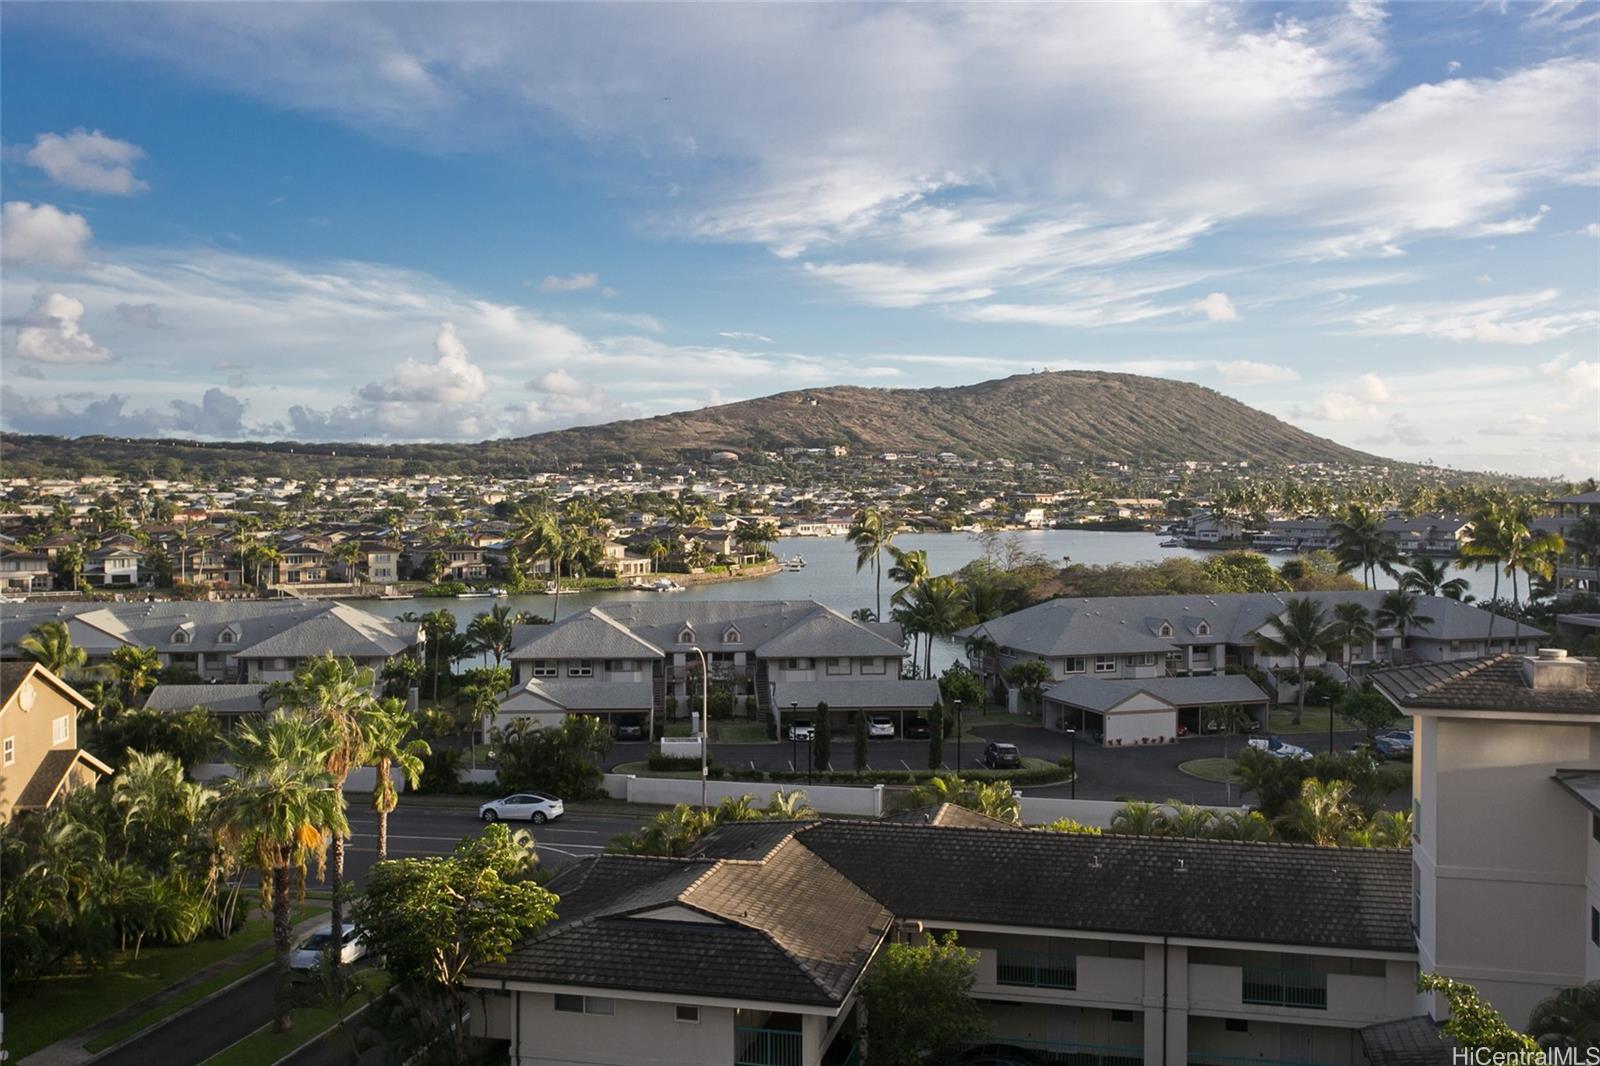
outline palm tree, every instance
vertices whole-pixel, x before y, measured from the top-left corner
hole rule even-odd
[[[435,702],[438,698],[439,677],[446,667],[445,657],[455,640],[457,620],[454,614],[446,609],[441,608],[434,611],[425,613],[418,620],[423,627],[426,635],[426,647],[432,651],[434,660],[432,698]]]
[[[55,551],[55,563],[59,571],[68,576],[68,589],[77,590],[80,584],[80,576],[85,566],[85,556],[82,547],[76,544],[66,544]]]
[[[890,579],[900,584],[901,588],[891,595],[891,606],[900,603],[910,591],[930,576],[926,551],[918,549],[907,551],[890,545],[889,551],[894,561],[887,573]]]
[[[364,553],[359,542],[354,539],[343,541],[334,547],[330,553],[331,557],[344,565],[347,575],[352,582],[360,574],[356,565],[363,557]]]
[[[1352,601],[1337,604],[1334,608],[1334,625],[1337,629],[1344,665],[1348,674],[1352,659],[1351,650],[1353,646],[1366,646],[1376,634],[1368,609],[1362,604]]]
[[[883,551],[890,548],[896,535],[892,522],[878,508],[868,507],[857,512],[846,538],[857,550],[856,569],[858,573],[870,563],[874,571],[877,590],[875,609],[878,616],[882,618],[881,581],[882,577],[881,558]]]
[[[1284,828],[1293,836],[1319,846],[1336,846],[1344,841],[1356,812],[1350,798],[1351,785],[1344,781],[1324,782],[1314,777],[1302,781],[1300,797],[1280,819]]]
[[[1170,798],[1166,804],[1167,811],[1164,815],[1161,835],[1186,838],[1205,838],[1211,835],[1215,827],[1216,815],[1212,810],[1193,804],[1184,803]]]
[[[1479,569],[1486,565],[1491,567],[1493,580],[1489,613],[1489,623],[1485,646],[1486,653],[1492,645],[1501,565],[1508,550],[1508,536],[1505,510],[1498,503],[1490,503],[1475,514],[1468,524],[1465,535],[1458,549],[1459,558],[1458,566]]]
[[[400,700],[390,697],[368,711],[363,724],[368,756],[376,772],[372,806],[378,817],[377,858],[382,862],[387,856],[388,832],[388,816],[398,805],[398,794],[392,779],[392,769],[399,769],[412,790],[418,786],[424,767],[423,760],[431,754],[431,747],[422,739],[407,739],[412,735],[413,721]]]
[[[162,668],[159,654],[154,647],[123,646],[114,650],[111,655],[111,668],[116,678],[124,687],[124,702],[132,706],[144,692],[153,687]]]
[[[1534,578],[1550,579],[1553,575],[1556,564],[1565,550],[1565,541],[1561,534],[1536,530],[1532,504],[1525,499],[1513,505],[1507,517],[1508,549],[1504,562],[1512,581],[1514,608],[1514,641],[1520,640],[1521,598],[1516,577],[1518,569],[1529,576],[1530,584]]]
[[[1449,578],[1449,565],[1445,561],[1419,555],[1408,563],[1412,570],[1401,577],[1400,587],[1423,596],[1440,596],[1459,601],[1464,599],[1469,589],[1469,583],[1463,577]]]
[[[1282,614],[1273,623],[1277,636],[1265,631],[1257,631],[1256,649],[1268,655],[1294,658],[1297,675],[1297,698],[1294,724],[1301,724],[1307,687],[1306,662],[1314,653],[1329,656],[1337,651],[1340,639],[1336,624],[1328,621],[1321,605],[1308,597],[1289,598]]]
[[[1399,556],[1393,536],[1383,532],[1381,516],[1363,505],[1351,503],[1348,507],[1344,517],[1332,524],[1330,531],[1340,572],[1344,573],[1360,569],[1364,588],[1376,588],[1378,570],[1394,577]]]
[[[906,632],[923,635],[924,676],[931,676],[932,640],[937,637],[949,637],[971,621],[959,584],[950,576],[942,575],[925,580],[917,585],[908,598],[893,609],[892,616]]]
[[[1110,824],[1110,831],[1116,834],[1142,836],[1152,836],[1160,834],[1165,822],[1165,815],[1161,805],[1153,802],[1136,800],[1130,800],[1113,813]]]
[[[814,818],[818,813],[809,805],[807,795],[804,790],[798,789],[789,790],[775,789],[764,812],[767,818],[791,820]]]
[[[67,678],[85,667],[88,660],[87,651],[73,643],[67,623],[56,620],[38,623],[18,643],[18,649],[25,655],[63,679]]]
[[[1419,612],[1419,597],[1414,593],[1401,588],[1384,593],[1376,613],[1376,622],[1379,627],[1394,629],[1400,634],[1402,648],[1408,632],[1416,628],[1432,624],[1434,619]]]
[[[323,726],[327,739],[324,768],[332,784],[341,819],[345,804],[343,788],[352,770],[369,762],[365,727],[376,700],[373,695],[376,678],[372,669],[358,668],[350,658],[337,658],[329,654],[312,658],[298,669],[292,680],[271,686],[280,709],[300,713]],[[330,917],[333,943],[343,943],[343,877],[348,829],[333,834]]]
[[[1585,985],[1560,990],[1536,1005],[1525,1028],[1543,1049],[1592,1049],[1600,1046],[1600,981],[1592,981]]]
[[[325,766],[333,743],[325,724],[300,715],[276,712],[259,722],[243,721],[232,737],[232,760],[237,774],[221,784],[216,809],[217,833],[227,852],[261,871],[261,909],[271,909],[275,950],[275,1031],[286,1032],[292,1027],[289,957],[292,945],[290,898],[292,874],[303,880],[308,861],[315,857],[320,869],[325,858],[327,837],[349,831],[340,797]]]
[[[672,549],[666,542],[658,537],[650,539],[644,551],[654,564],[654,569],[659,572],[671,554]]]

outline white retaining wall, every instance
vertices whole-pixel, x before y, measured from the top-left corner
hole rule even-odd
[[[222,763],[197,763],[190,772],[190,777],[195,781],[204,783],[234,776],[235,770],[232,764]],[[369,793],[373,791],[376,779],[375,767],[366,766],[353,770],[345,781],[344,792]],[[403,792],[407,789],[403,772],[398,769],[391,769],[391,778],[397,790]],[[488,779],[493,780],[492,770]]]
[[[1023,823],[1029,825],[1046,824],[1066,817],[1085,825],[1109,828],[1112,817],[1125,804],[1115,801],[1102,801],[1063,799],[1044,797],[1030,797],[1023,795],[1020,800]],[[1219,806],[1208,806],[1203,808],[1219,813],[1239,809]]]
[[[707,802],[714,805],[725,799],[749,795],[756,806],[765,807],[776,792],[804,791],[810,806],[823,813],[875,817],[883,815],[883,785],[867,787],[767,783],[711,780],[706,783]],[[694,779],[641,777],[632,775],[606,774],[603,779],[603,786],[611,797],[629,802],[668,805],[682,803],[698,805],[701,797],[701,783]]]
[[[679,738],[670,738],[664,737],[659,742],[661,754],[665,756],[698,758],[701,754],[701,737]]]

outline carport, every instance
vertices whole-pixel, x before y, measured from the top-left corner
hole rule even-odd
[[[925,715],[939,696],[938,680],[889,679],[777,682],[773,689],[773,710],[775,715],[814,719],[819,702],[829,705],[829,730],[840,731],[851,724],[851,717],[856,711],[887,715],[895,720],[897,736],[903,736],[906,719]]]
[[[1208,710],[1227,704],[1239,704],[1263,722],[1269,698],[1244,675],[1209,675],[1192,677],[1105,680],[1082,677],[1061,681],[1045,692],[1045,725],[1055,729],[1077,729],[1085,734],[1102,733],[1107,746],[1165,743],[1178,737],[1180,724],[1195,736],[1202,732]]]

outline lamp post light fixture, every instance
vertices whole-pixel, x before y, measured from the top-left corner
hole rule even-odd
[[[1072,766],[1071,789],[1070,798],[1075,800],[1076,796],[1076,781],[1077,777],[1076,752],[1076,743],[1077,729],[1070,728],[1065,731],[1070,738]]]
[[[798,772],[798,737],[795,727],[795,722],[798,711],[798,701],[791,701],[791,719],[789,729],[791,735],[792,749],[791,767],[794,771]]]
[[[959,697],[953,700],[957,719],[957,762],[956,773],[959,778],[962,768],[962,735],[963,731],[962,724],[962,701]]]
[[[709,708],[708,696],[709,676],[707,661],[704,651],[697,646],[693,646],[689,649],[699,656],[702,669],[702,698],[699,717],[699,735],[701,754],[700,778],[701,782],[701,806],[703,813],[707,808],[708,756],[708,737],[707,720]]]

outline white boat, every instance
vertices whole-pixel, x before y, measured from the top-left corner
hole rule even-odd
[[[685,587],[673,580],[663,578],[650,583],[646,588],[651,591],[658,592],[672,592],[683,591]]]
[[[782,568],[787,571],[798,571],[804,569],[806,565],[804,557],[800,555],[796,555],[785,559],[780,564]]]
[[[491,587],[488,591],[491,596],[497,598],[504,598],[508,596],[508,593],[506,589],[499,587]]]
[[[1175,539],[1168,539],[1160,542],[1160,546],[1166,548],[1173,548],[1182,547],[1182,541]]]
[[[454,598],[461,599],[491,598],[493,594],[489,591],[469,591],[456,594]]]

